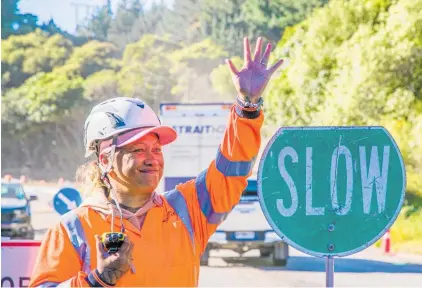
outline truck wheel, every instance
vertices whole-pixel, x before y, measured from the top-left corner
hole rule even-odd
[[[260,251],[260,257],[266,257],[270,256],[271,252],[271,250],[261,248]]]
[[[274,266],[277,266],[282,267],[286,266],[287,262],[287,260],[285,259],[277,259],[273,258],[273,262],[272,260]]]
[[[35,234],[34,230],[29,230],[31,231],[28,231],[24,238],[25,239],[30,240],[34,240],[35,236]]]
[[[200,260],[200,265],[203,266],[208,266],[209,262],[210,250],[211,249],[207,247],[202,256]]]
[[[288,245],[286,243],[282,242],[276,242],[274,246],[272,261],[274,266],[286,266],[288,257],[289,255],[288,249]]]

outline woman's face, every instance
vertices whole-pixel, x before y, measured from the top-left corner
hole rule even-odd
[[[118,149],[115,155],[113,166],[113,173],[112,177],[123,186],[130,190],[143,193],[151,193],[156,189],[163,174],[164,162],[161,145],[156,134],[151,133],[146,135],[137,141]]]

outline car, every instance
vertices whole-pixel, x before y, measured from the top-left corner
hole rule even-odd
[[[209,262],[210,250],[228,249],[238,253],[241,257],[245,253],[253,249],[259,249],[261,257],[267,257],[272,256],[272,262],[274,266],[286,266],[289,255],[289,247],[274,231],[269,224],[260,206],[257,190],[257,180],[249,178],[247,188],[243,192],[240,201],[232,210],[224,222],[220,224],[216,231],[209,239],[206,249],[201,258],[201,265],[206,266]]]
[[[19,180],[10,179],[2,180],[1,185],[1,231],[2,237],[6,237],[12,239],[23,239],[34,240],[34,230],[31,223],[31,209],[30,202],[38,199],[39,198],[35,195],[28,196],[25,192],[23,187]]]

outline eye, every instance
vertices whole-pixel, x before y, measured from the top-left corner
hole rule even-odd
[[[153,151],[157,153],[161,153],[162,151],[162,149],[158,147],[154,148]]]
[[[132,153],[146,152],[145,151],[145,149],[143,148],[137,148],[133,150],[132,149]]]

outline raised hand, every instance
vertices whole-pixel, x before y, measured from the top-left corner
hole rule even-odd
[[[274,65],[267,69],[267,64],[271,51],[272,45],[268,43],[264,53],[261,58],[262,46],[262,39],[260,36],[257,41],[253,59],[252,60],[249,41],[246,36],[244,39],[244,65],[240,71],[237,69],[230,59],[227,59],[226,62],[231,72],[233,83],[240,99],[246,102],[257,103],[268,83],[271,77],[278,68],[282,65],[283,61],[282,59],[278,60]]]

